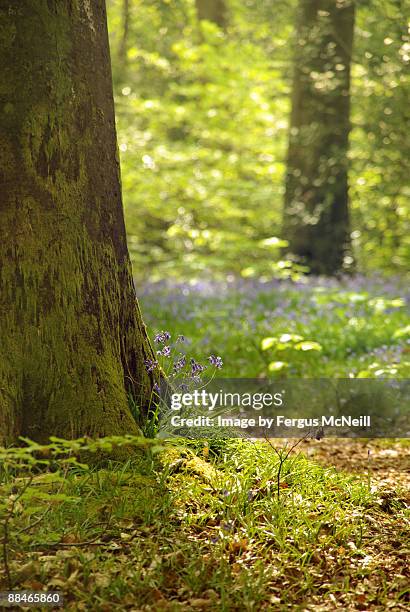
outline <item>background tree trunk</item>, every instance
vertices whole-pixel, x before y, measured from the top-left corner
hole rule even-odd
[[[126,240],[121,196],[105,6],[104,0],[89,0],[80,2],[33,0],[18,3],[4,0],[0,2],[0,116],[0,172],[1,176],[0,225],[0,442],[7,443],[22,434],[42,441],[51,434],[69,437],[128,433],[139,431],[128,409],[127,394],[131,393],[141,406],[147,406],[152,384],[143,363],[152,353],[136,300]]]
[[[118,57],[120,65],[124,68],[127,63],[127,53],[128,41],[130,18],[130,0],[123,0],[122,9],[122,27],[120,43],[118,53]]]
[[[227,24],[227,8],[224,0],[195,0],[198,18],[200,20],[207,20],[214,23],[220,27],[221,29],[225,29]]]
[[[289,242],[289,251],[307,263],[313,273],[332,274],[340,269],[350,246],[348,199],[348,139],[350,127],[350,67],[352,51],[354,24],[354,0],[300,0],[299,7],[291,113],[284,215],[284,236]]]

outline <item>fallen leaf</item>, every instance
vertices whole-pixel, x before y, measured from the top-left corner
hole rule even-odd
[[[189,602],[191,606],[191,607],[201,609],[209,608],[212,604],[212,601],[208,599],[198,598],[194,599],[191,599]]]

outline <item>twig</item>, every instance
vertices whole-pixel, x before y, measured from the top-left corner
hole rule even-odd
[[[270,446],[274,451],[278,457],[279,461],[279,465],[277,473],[277,497],[279,501],[280,495],[281,475],[283,466],[286,461],[293,450],[304,440],[310,436],[310,431],[304,436],[296,441],[289,449],[285,455],[282,448],[281,452],[277,450],[275,446],[272,444],[265,431],[264,439]]]
[[[81,542],[76,542],[68,543],[64,542],[46,543],[48,542],[34,544],[29,547],[32,548],[45,547],[50,548],[61,548],[78,547],[82,547],[95,544],[96,545],[105,544],[102,542],[97,542],[98,539],[107,532],[111,522],[112,515],[110,515],[104,529],[95,537],[90,540]]]

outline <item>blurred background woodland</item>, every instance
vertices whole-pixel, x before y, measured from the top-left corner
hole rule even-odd
[[[291,277],[308,266],[315,273],[334,274],[347,271],[401,273],[410,269],[410,210],[409,195],[410,43],[409,28],[410,6],[408,0],[360,0],[353,6],[350,0],[171,0],[111,0],[107,1],[124,201],[129,244],[136,279],[149,280],[236,276],[264,278]]]

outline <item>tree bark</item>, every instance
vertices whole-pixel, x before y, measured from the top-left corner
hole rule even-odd
[[[354,0],[300,0],[299,7],[291,112],[284,214],[284,236],[289,242],[288,251],[309,266],[312,273],[333,274],[340,270],[350,252],[350,234],[348,200],[348,140],[350,128],[350,68],[353,42],[354,20]]]
[[[227,8],[224,0],[195,0],[198,18],[200,20],[207,20],[214,23],[220,27],[221,29],[225,29],[227,25]]]
[[[137,432],[138,428],[128,408],[128,393],[143,407],[147,407],[153,382],[144,369],[144,360],[153,356],[136,299],[126,241],[121,195],[105,6],[104,0],[33,0],[18,2],[0,0],[0,178],[1,183],[0,218],[0,443],[10,443],[22,434],[41,441],[54,434],[65,437],[92,436]]]

